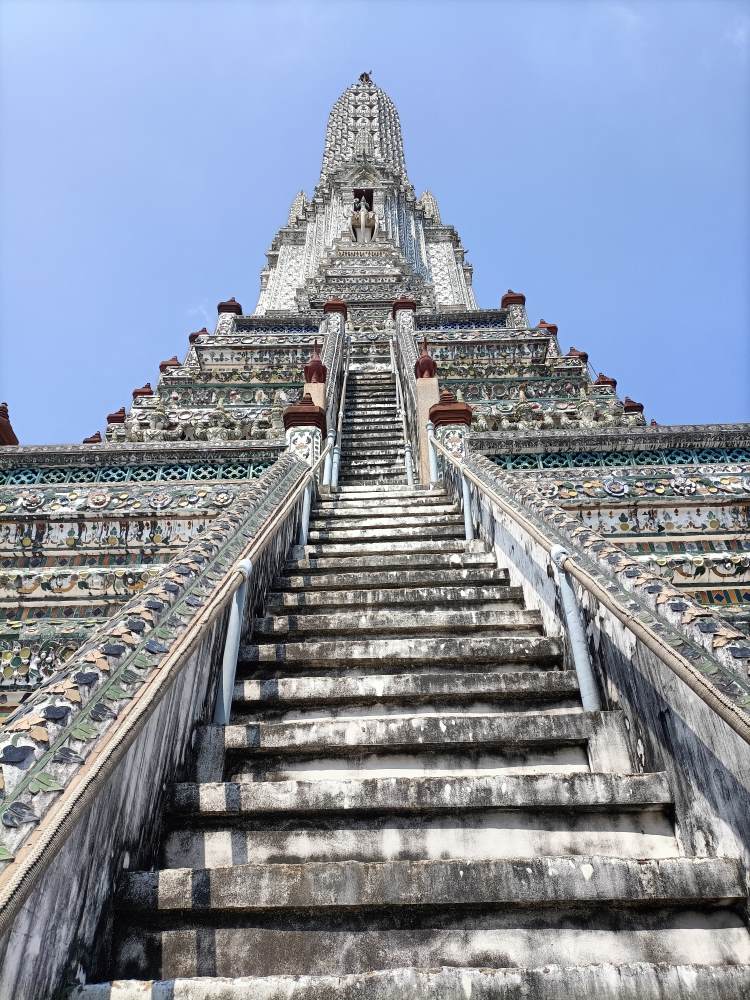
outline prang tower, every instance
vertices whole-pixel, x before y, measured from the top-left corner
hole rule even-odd
[[[495,309],[478,308],[462,243],[429,191],[417,197],[407,175],[398,113],[366,72],[333,104],[316,190],[298,195],[269,249],[254,313],[231,297],[219,304],[216,328],[199,330],[82,445],[18,446],[4,403],[0,407],[0,831],[0,997],[30,1000],[69,993],[76,1000],[362,1000],[528,997],[739,1000],[750,995],[747,877],[750,858],[750,638],[750,457],[747,425],[658,426],[605,374],[550,321],[529,322],[524,294],[508,289]]]

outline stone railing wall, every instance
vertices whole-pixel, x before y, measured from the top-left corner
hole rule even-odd
[[[414,367],[417,361],[417,356],[414,339],[414,312],[409,309],[402,309],[396,315],[396,327],[392,342],[397,376],[400,382],[401,404],[404,410],[407,432],[414,462],[418,470],[420,466],[422,430],[419,426]]]
[[[224,642],[228,600],[240,581],[236,563],[253,551],[253,543],[276,515],[280,519],[269,542],[254,561],[247,608],[259,605],[294,536],[302,497],[280,518],[278,509],[303,482],[310,467],[287,454],[251,486],[157,577],[91,636],[63,668],[14,713],[0,732],[0,774],[6,791],[0,809],[0,995],[26,1000],[49,996],[75,977],[77,962],[95,963],[98,948],[105,947],[110,925],[108,905],[121,870],[150,862],[157,842],[164,789],[178,775],[190,751],[196,727],[210,713]]]
[[[750,767],[750,745],[606,607],[576,581],[572,580],[583,615],[591,658],[608,708],[624,710],[635,755],[644,771],[667,770],[675,796],[678,841],[688,856],[726,855],[750,862],[750,790],[746,782]],[[718,615],[694,601],[645,568],[555,504],[543,498],[519,476],[501,470],[483,456],[468,455],[466,467],[554,544],[561,544],[631,617],[649,628],[738,709],[740,719],[750,704],[748,673],[750,645],[740,631],[727,626]],[[560,633],[561,612],[553,564],[546,549],[474,484],[470,486],[473,517],[482,537],[494,547],[500,564],[508,566],[512,582],[523,587],[527,603],[541,611],[546,627]],[[460,475],[456,467],[442,460],[443,473],[449,491],[460,500],[462,493]]]

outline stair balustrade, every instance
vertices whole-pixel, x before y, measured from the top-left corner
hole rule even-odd
[[[72,952],[90,953],[104,908],[123,867],[154,852],[165,789],[190,751],[193,729],[216,699],[217,715],[227,722],[240,637],[253,626],[247,611],[260,606],[296,535],[303,501],[330,449],[326,447],[311,467],[287,452],[251,486],[239,490],[229,511],[221,515],[134,598],[92,635],[59,672],[10,717],[0,735],[0,757],[23,765],[0,803],[0,941],[5,949],[31,947],[34,940],[47,942],[33,963],[8,962],[0,973],[0,996],[32,998],[51,995]]]

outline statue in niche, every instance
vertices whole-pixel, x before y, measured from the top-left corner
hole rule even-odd
[[[375,233],[377,220],[371,205],[369,205],[364,195],[355,197],[351,219],[351,230],[356,243],[368,243],[372,241]]]

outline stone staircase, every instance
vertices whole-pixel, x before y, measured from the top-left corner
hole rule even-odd
[[[396,394],[394,376],[387,370],[380,372],[349,372],[342,431],[341,471],[338,483],[343,486],[355,483],[405,483],[404,446],[401,420],[396,407]]]
[[[462,514],[444,491],[399,486],[395,460],[372,475],[369,422],[392,405],[390,377],[367,373],[352,379],[341,489],[316,503],[305,549],[294,549],[242,654],[230,726],[201,730],[193,780],[172,787],[157,870],[128,872],[119,890],[110,974],[122,981],[80,988],[78,1000],[348,1000],[536,998],[738,998],[749,995],[750,941],[741,915],[746,891],[734,860],[684,857],[674,834],[671,791],[664,773],[636,773],[621,714],[582,711],[575,672],[564,667],[560,641],[544,634],[539,613],[530,609],[482,542],[464,543]],[[398,447],[395,425],[386,447]]]

